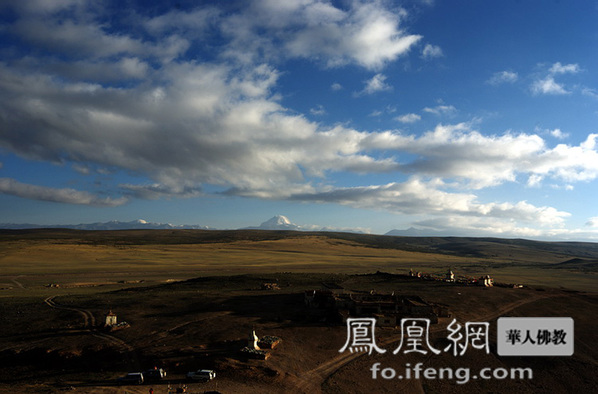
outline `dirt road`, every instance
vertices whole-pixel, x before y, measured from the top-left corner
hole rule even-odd
[[[12,282],[18,287],[22,289],[26,289],[26,287],[20,282],[16,280],[24,275],[19,275],[12,278],[11,279]]]

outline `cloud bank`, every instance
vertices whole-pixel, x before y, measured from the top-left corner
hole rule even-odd
[[[108,197],[101,197],[87,192],[66,188],[61,189],[41,186],[22,183],[12,178],[0,178],[0,193],[3,193],[20,197],[36,200],[74,204],[112,207],[122,205],[126,203],[127,199],[123,197],[115,199]]]
[[[186,198],[202,196],[205,184],[220,187],[228,194],[256,198],[331,203],[417,215],[446,216],[457,222],[473,218],[479,227],[515,228],[518,221],[541,226],[562,226],[568,214],[551,207],[535,206],[524,201],[481,203],[475,191],[509,182],[539,185],[542,181],[569,182],[591,181],[598,177],[597,134],[591,134],[580,145],[560,144],[551,147],[539,134],[509,133],[489,135],[467,123],[441,124],[417,136],[396,130],[371,131],[317,123],[282,106],[278,89],[281,63],[298,57],[324,68],[352,66],[377,73],[366,82],[362,95],[391,89],[381,71],[389,63],[406,54],[423,38],[402,27],[408,12],[381,2],[351,1],[343,9],[325,1],[260,1],[236,4],[230,8],[211,6],[177,10],[154,16],[139,14],[124,15],[121,21],[108,21],[101,5],[84,2],[42,2],[12,5],[16,18],[2,27],[27,50],[20,53],[15,46],[13,54],[0,63],[0,148],[22,157],[56,163],[68,163],[84,172],[94,168],[114,168],[141,175],[150,180],[143,184],[122,184],[106,196],[96,196],[88,192],[31,185],[9,178],[0,178],[0,192],[26,198],[75,204],[118,206],[132,199]],[[556,63],[531,86],[534,94],[565,94],[567,90],[554,80],[560,75],[580,72],[578,65]],[[397,182],[349,187],[336,186],[329,180],[332,173],[367,174],[396,174]],[[455,106],[425,107],[422,112],[438,116],[455,115]],[[491,77],[493,84],[517,81],[517,74],[504,71]],[[420,115],[409,113],[396,118],[399,122],[412,123],[422,119]],[[426,45],[423,56],[435,57],[443,55],[439,47]],[[312,108],[313,115],[324,115],[323,106]],[[125,22],[133,23],[128,29],[115,29]],[[330,87],[337,91],[343,87],[336,82]]]

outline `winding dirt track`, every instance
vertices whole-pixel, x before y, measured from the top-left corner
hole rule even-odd
[[[11,279],[12,282],[18,287],[22,289],[26,289],[26,288],[23,284],[16,280],[19,278],[25,275],[19,275],[12,278]]]
[[[317,367],[303,374],[297,376],[298,382],[295,386],[292,392],[297,393],[306,393],[310,394],[317,393],[321,393],[321,386],[328,378],[341,368],[350,363],[363,356],[368,353],[362,352],[353,353],[345,352],[338,356],[325,362]],[[548,298],[572,296],[569,294],[539,294],[507,304],[488,314],[478,317],[478,321],[490,321],[499,317],[517,308],[532,302]],[[413,379],[404,381],[404,385],[399,392],[401,392],[409,386],[411,386],[409,392],[423,392],[420,380]],[[381,345],[386,345],[387,349],[390,345],[401,340],[402,334],[398,334],[377,342]],[[438,332],[444,330],[444,327],[433,327],[429,332]]]
[[[111,343],[118,346],[129,355],[130,360],[132,364],[138,367],[140,363],[137,356],[135,348],[131,346],[121,339],[107,333],[103,332],[97,330],[95,317],[91,311],[79,308],[69,307],[56,303],[53,296],[45,298],[44,302],[49,306],[56,309],[67,310],[77,312],[83,319],[84,325],[84,329],[79,331],[88,333],[95,337]]]
[[[90,311],[82,309],[69,307],[65,306],[59,304],[54,301],[55,296],[52,296],[45,299],[44,302],[51,307],[56,309],[67,310],[76,312],[81,315],[84,320],[84,327],[87,328],[95,327],[96,323],[95,317],[93,315]]]

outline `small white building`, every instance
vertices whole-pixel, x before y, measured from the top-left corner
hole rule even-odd
[[[118,325],[117,324],[117,315],[110,310],[105,316],[105,325],[109,327]]]

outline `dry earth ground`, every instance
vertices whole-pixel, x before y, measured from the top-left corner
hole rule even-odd
[[[121,388],[114,385],[114,379],[128,371],[160,364],[168,369],[171,388],[179,386],[186,372],[202,367],[216,368],[219,378],[207,384],[190,384],[191,393],[212,390],[229,393],[300,392],[308,393],[415,392],[539,392],[589,392],[598,385],[596,343],[598,339],[593,323],[597,308],[595,273],[590,270],[553,268],[555,264],[574,258],[596,258],[592,245],[540,245],[535,254],[528,244],[505,245],[490,242],[441,244],[443,250],[421,247],[422,242],[404,246],[373,244],[372,239],[341,239],[318,235],[256,235],[252,232],[215,237],[181,241],[181,235],[142,233],[84,235],[68,233],[60,235],[36,234],[0,238],[0,383],[0,392],[60,392],[68,388],[87,393],[148,392],[149,386]],[[346,340],[346,326],[305,319],[302,290],[320,288],[323,282],[337,282],[347,289],[421,295],[427,301],[448,304],[458,321],[493,321],[500,316],[572,316],[575,321],[575,353],[574,357],[512,358],[473,353],[457,358],[446,354],[422,359],[427,366],[449,367],[510,366],[531,366],[535,372],[533,381],[474,381],[461,385],[453,381],[423,380],[398,381],[372,380],[369,369],[374,362],[401,370],[407,362],[416,363],[418,359],[389,354],[397,344],[397,330],[379,328],[379,341],[390,351],[383,355],[354,355],[338,352]],[[522,289],[464,287],[444,283],[408,280],[392,274],[407,272],[409,268],[440,274],[450,266],[459,274],[472,276],[487,272],[506,282],[523,282],[532,286]],[[254,326],[259,335],[279,335],[284,341],[268,361],[240,360],[236,352]],[[132,327],[107,334],[94,326],[110,308]],[[433,329],[433,343],[441,343],[446,334],[443,321]],[[262,282],[279,282],[281,290],[260,290]],[[168,392],[167,383],[153,386],[155,393]],[[571,289],[550,289],[546,285]],[[61,287],[45,287],[52,282]],[[390,274],[373,274],[379,270]]]

